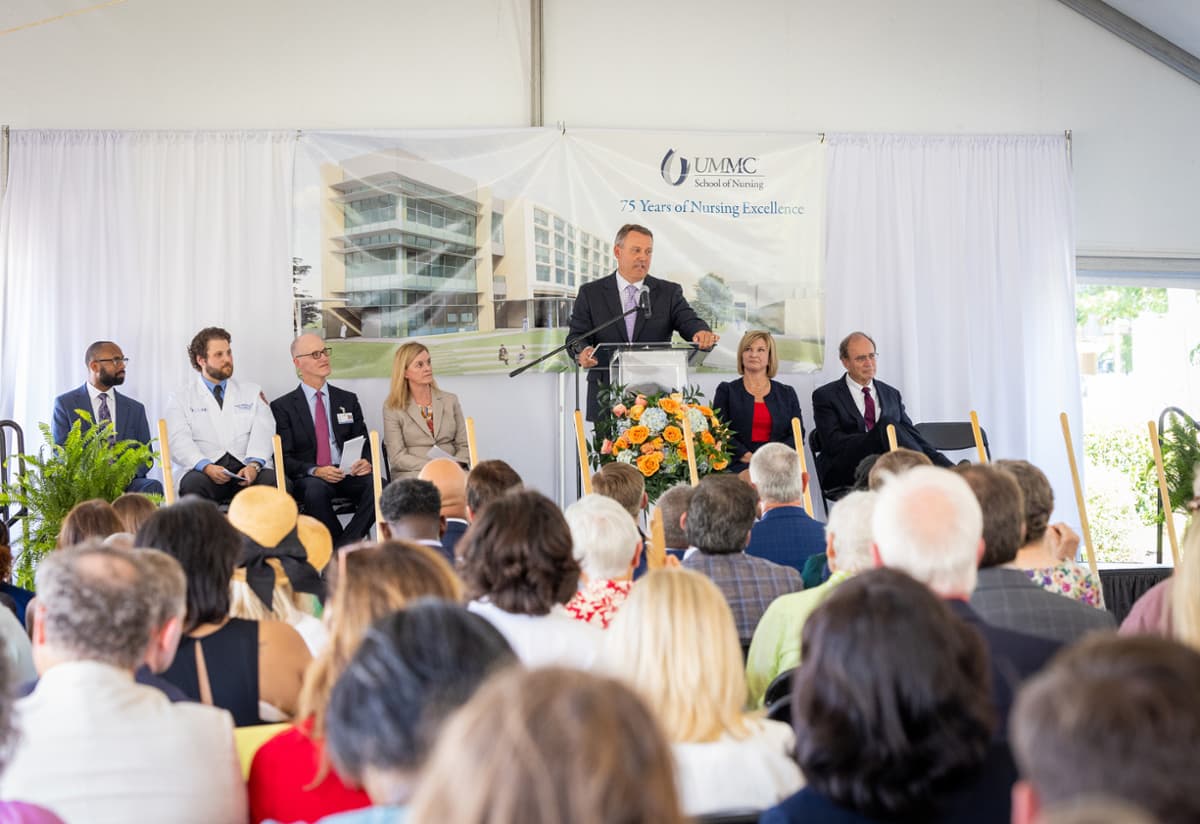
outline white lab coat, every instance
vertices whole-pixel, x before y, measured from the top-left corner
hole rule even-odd
[[[257,384],[239,382],[231,377],[227,382],[223,406],[218,405],[214,396],[200,376],[196,374],[187,385],[169,398],[165,414],[171,457],[178,478],[204,459],[216,462],[226,451],[243,462],[249,457],[264,459],[268,467],[272,466],[275,419]]]

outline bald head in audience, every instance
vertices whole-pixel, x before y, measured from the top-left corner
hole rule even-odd
[[[465,519],[467,515],[466,495],[467,481],[467,474],[455,460],[440,458],[429,462],[419,472],[418,479],[432,482],[437,488],[441,497],[441,516],[445,518],[458,518]]]

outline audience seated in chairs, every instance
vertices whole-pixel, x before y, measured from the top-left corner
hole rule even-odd
[[[22,738],[0,783],[1,796],[44,805],[69,821],[105,822],[158,821],[235,824],[247,818],[244,787],[234,749],[232,720],[226,711],[189,702],[172,703],[158,690],[135,683],[132,672],[142,662],[152,642],[155,596],[134,553],[92,543],[44,557],[37,572],[39,600],[33,614],[36,657],[42,678],[34,692],[17,703],[16,715]]]
[[[643,552],[643,541],[635,525],[624,508],[615,500],[603,495],[591,494],[583,497],[568,507],[564,513],[572,536],[574,557],[581,567],[579,589],[566,604],[566,610],[575,618],[603,629],[608,627],[616,611],[627,598],[633,583],[633,573]]]
[[[329,695],[373,622],[406,606],[413,600],[427,596],[456,602],[462,599],[462,586],[444,560],[432,549],[406,542],[390,541],[379,544],[364,543],[341,548],[332,573],[331,594],[326,604],[325,619],[329,632],[329,643],[306,672],[297,723],[260,746],[252,762],[248,782],[252,820],[312,821],[326,815],[368,806],[370,800],[364,792],[348,787],[331,768],[324,750]]]
[[[78,503],[68,513],[61,524],[56,547],[61,548],[80,544],[90,538],[96,538],[103,540],[114,534],[125,531],[124,524],[114,508],[109,502],[97,498]]]
[[[13,723],[13,706],[16,697],[12,688],[16,682],[6,650],[0,648],[0,776],[3,775],[10,753],[16,748],[19,741],[20,732]],[[22,801],[10,800],[0,802],[0,821],[10,824],[64,824],[60,818],[52,812],[42,807]]]
[[[978,563],[984,551],[983,516],[977,499],[964,479],[950,471],[934,467],[917,467],[889,481],[879,491],[872,520],[873,554],[878,565],[902,570],[930,588],[960,618],[975,628],[982,635],[989,651],[993,682],[992,693],[999,721],[997,734],[1004,734],[1014,691],[1019,682],[1040,670],[1062,645],[1057,642],[989,624],[968,604],[978,576]]]
[[[681,483],[667,489],[659,497],[655,504],[658,511],[662,513],[664,537],[667,554],[682,562],[690,547],[682,522],[695,489],[689,483]]]
[[[380,824],[404,821],[403,812],[417,787],[419,773],[448,715],[466,702],[492,672],[517,661],[506,641],[488,622],[457,605],[427,599],[378,620],[365,634],[361,644],[339,677],[330,696],[327,717],[327,744],[332,762],[343,777],[366,790],[376,808],[326,817],[328,824]]]
[[[703,573],[713,580],[725,596],[736,620],[739,642],[744,648],[748,647],[759,620],[771,602],[778,596],[803,589],[802,576],[795,569],[748,555],[745,551],[755,519],[757,498],[753,489],[737,477],[728,475],[709,475],[704,478],[695,490],[687,511],[685,527],[689,542],[700,550],[684,559],[684,567]]]
[[[13,611],[22,627],[26,622],[26,608],[34,596],[31,591],[15,585],[11,583],[13,570],[13,557],[8,526],[0,518],[0,593],[9,596],[13,602]]]
[[[892,477],[918,466],[933,466],[932,460],[925,454],[916,450],[899,447],[875,457],[867,473],[867,480],[868,490],[877,491]]]
[[[136,537],[138,546],[159,548],[179,561],[187,578],[187,610],[183,636],[173,663],[162,675],[194,700],[228,709],[239,726],[262,723],[264,710],[273,721],[295,714],[303,673],[311,658],[303,639],[293,628],[280,621],[250,621],[229,617],[231,580],[242,551],[242,536],[210,501],[188,497],[173,505],[159,510],[142,526]]]
[[[112,506],[123,524],[123,531],[131,536],[136,534],[141,525],[159,508],[147,495],[140,493],[123,493],[112,502]]]
[[[572,538],[566,520],[553,502],[534,490],[513,491],[491,501],[476,518],[460,545],[464,562],[463,574],[471,601],[468,608],[489,620],[506,638],[522,662],[530,666],[557,664],[587,668],[592,665],[602,639],[601,630],[572,618],[563,605],[576,593],[580,569],[572,554]]]
[[[996,718],[989,694],[988,653],[979,635],[961,621],[927,588],[898,570],[867,571],[839,586],[810,617],[803,628],[805,656],[794,678],[792,707],[797,759],[809,785],[761,817],[762,824],[814,822],[958,822],[1008,824],[1010,791],[1016,775],[1005,747],[991,745]]]
[[[734,618],[719,588],[702,574],[685,570],[653,571],[638,582],[610,628],[605,660],[608,669],[621,677],[654,708],[674,751],[680,800],[687,814],[694,815],[730,810],[767,808],[798,789],[804,781],[791,755],[795,737],[787,725],[746,714],[747,692]]]
[[[1098,609],[1104,610],[1103,591],[1100,580],[1087,568],[1074,561],[1080,542],[1079,536],[1065,523],[1049,524],[1054,508],[1053,489],[1044,473],[1031,463],[1021,460],[998,460],[993,465],[1011,473],[1020,487],[1024,503],[1025,529],[1023,544],[1018,551],[1013,564],[1026,572],[1032,581],[1048,591],[1067,596]]]
[[[1039,822],[1042,808],[1053,809],[1096,794],[1112,797],[1140,807],[1162,824],[1192,824],[1200,820],[1200,794],[1196,787],[1196,764],[1200,762],[1200,653],[1176,642],[1153,637],[1123,638],[1096,635],[1065,651],[1041,674],[1027,683],[1018,697],[1011,722],[1011,740],[1022,778],[1013,793],[1013,824]]]
[[[1200,525],[1194,519],[1182,539],[1180,549],[1180,562],[1172,576],[1154,586],[1137,600],[1119,630],[1122,635],[1150,634],[1173,638],[1200,650]],[[1200,498],[1196,498],[1189,506],[1195,513]]]
[[[441,500],[439,490],[432,482],[412,477],[394,480],[385,487],[380,498],[380,513],[384,521],[379,527],[381,538],[411,541],[434,549],[453,566],[455,557],[445,549],[441,539],[446,524],[441,514]]]
[[[617,681],[570,669],[548,668],[527,671],[512,666],[492,676],[443,729],[412,804],[411,821],[480,824],[684,824],[674,786],[671,753],[652,714],[630,690]]]
[[[970,485],[982,508],[984,548],[976,586],[970,600],[971,606],[990,624],[1070,644],[1090,632],[1116,630],[1115,620],[1109,612],[1089,607],[1078,601],[1046,590],[1031,580],[1024,570],[1012,568],[1023,539],[1025,527],[1025,507],[1020,488],[1014,476],[1005,469],[989,465],[965,465],[955,469]]]
[[[779,674],[798,666],[802,656],[801,631],[808,617],[838,585],[852,576],[873,566],[871,551],[872,541],[871,522],[875,501],[875,493],[855,491],[842,498],[831,512],[826,530],[826,550],[831,576],[826,582],[813,588],[781,596],[772,602],[758,623],[747,657],[747,681],[753,706],[763,706],[765,690]]]
[[[506,462],[497,458],[478,462],[469,472],[467,477],[466,502],[468,520],[474,522],[488,502],[514,489],[518,489],[523,485],[521,476]]]

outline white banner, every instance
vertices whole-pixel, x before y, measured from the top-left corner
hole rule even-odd
[[[734,372],[738,339],[746,329],[769,329],[777,339],[782,371],[815,371],[823,362],[824,147],[815,136],[597,130],[522,129],[518,130],[348,134],[311,132],[301,136],[295,183],[297,317],[300,325],[321,330],[334,344],[340,377],[387,377],[397,339],[422,338],[435,347],[439,375],[507,371],[562,344],[577,288],[614,271],[613,236],[623,223],[641,223],[655,234],[652,274],[680,283],[693,307],[723,338],[703,369]],[[566,357],[546,362],[548,369],[566,369]]]

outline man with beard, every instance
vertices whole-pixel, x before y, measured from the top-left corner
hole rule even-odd
[[[189,361],[199,376],[170,398],[165,415],[172,460],[178,474],[180,495],[194,494],[221,503],[228,502],[240,489],[253,484],[276,485],[276,476],[268,464],[273,452],[272,439],[275,433],[275,419],[257,384],[233,380],[233,362],[230,334],[222,328],[208,327],[197,333],[188,347]]]
[[[80,419],[82,431],[86,432],[93,425],[78,415],[79,410],[88,412],[93,423],[113,422],[114,426],[113,440],[134,440],[147,445],[151,441],[147,415],[143,404],[124,394],[118,395],[114,387],[124,384],[128,360],[118,345],[110,341],[96,341],[86,349],[85,364],[89,371],[88,381],[84,385],[56,397],[52,422],[52,435],[54,443],[60,445],[64,444],[75,420]],[[140,466],[125,492],[163,494],[161,482],[146,477],[152,464]]]

